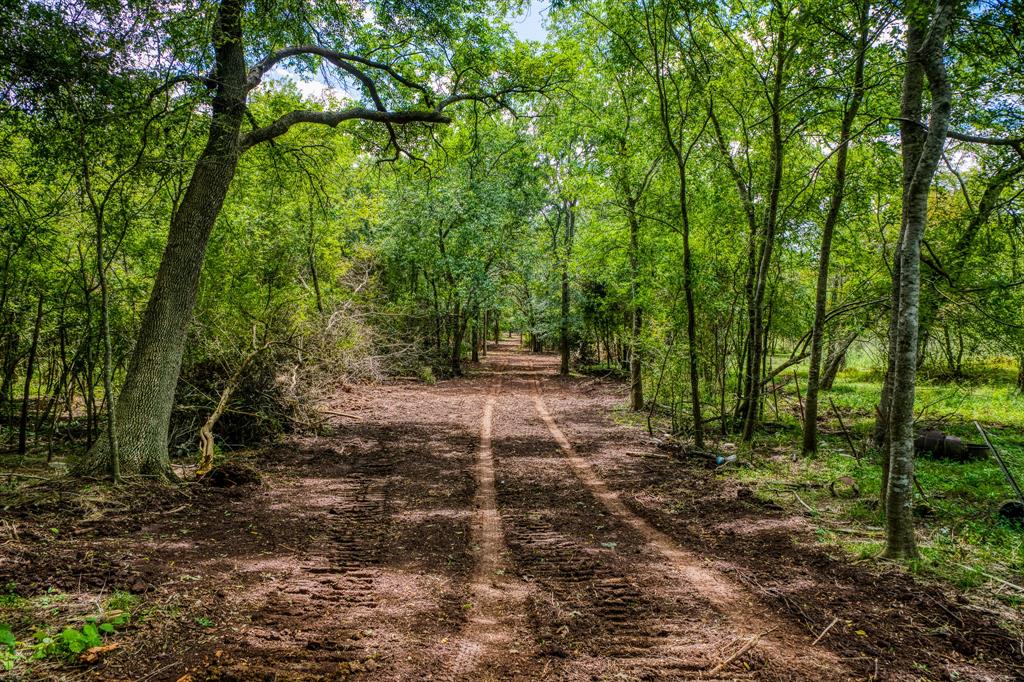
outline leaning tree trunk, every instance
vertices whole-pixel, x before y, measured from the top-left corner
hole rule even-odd
[[[143,319],[142,324],[116,408],[121,471],[124,476],[142,475],[165,479],[174,479],[168,456],[168,427],[189,324],[195,302],[206,245],[235,173],[241,153],[239,134],[244,115],[247,90],[241,23],[242,0],[225,0],[220,6],[213,32],[216,92],[211,105],[211,123],[206,146],[197,161],[183,200],[173,215],[163,256]],[[111,470],[109,439],[102,435],[75,468],[79,473],[104,475]]]
[[[818,398],[819,392],[828,284],[829,264],[834,230],[838,221],[845,192],[847,159],[853,125],[864,94],[864,66],[866,57],[869,25],[870,0],[864,0],[860,9],[859,33],[855,48],[855,70],[852,96],[841,123],[839,148],[837,154],[834,186],[823,229],[816,290],[815,315],[812,329],[811,348],[805,404],[802,450],[805,454],[817,451],[817,434]]]
[[[927,219],[929,190],[944,147],[951,109],[951,95],[943,62],[944,42],[953,8],[953,0],[939,0],[925,38],[919,47],[908,41],[908,65],[917,61],[927,77],[932,98],[927,135],[906,196],[906,232],[901,258],[897,339],[892,403],[890,411],[890,456],[888,490],[886,498],[886,538],[885,557],[901,559],[914,558],[917,554],[912,511],[914,462],[913,433],[915,387],[917,366],[918,316],[920,293],[920,250]]]

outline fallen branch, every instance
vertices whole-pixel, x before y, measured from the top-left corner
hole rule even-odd
[[[5,476],[9,479],[13,477],[17,477],[29,479],[40,480],[48,481],[53,479],[53,476],[44,476],[29,474],[14,472],[6,472]]]
[[[839,618],[835,617],[816,638],[811,644],[810,646],[814,646],[839,622]]]
[[[841,414],[834,402],[831,396],[829,396],[829,402],[837,418],[838,422],[855,458],[859,463],[860,459],[860,454],[854,443],[851,435],[842,419]]]
[[[799,495],[795,490],[791,490],[795,497],[798,502],[812,515],[817,516],[818,512],[806,503],[802,499]]]
[[[318,410],[323,414],[327,415],[343,417],[359,421],[363,421],[363,417],[354,414],[336,411],[326,410]]]
[[[1005,586],[1018,591],[1024,594],[1024,588],[999,577],[977,568],[954,562],[958,566],[967,570],[973,571],[989,579],[997,582]]]
[[[974,424],[982,436],[989,450],[997,460],[1007,480],[1016,493],[1020,501],[1024,504],[1024,493],[1013,476],[999,452],[992,444],[987,433],[976,420]]]
[[[718,664],[706,673],[710,676],[716,675],[726,668],[730,664],[739,657],[743,655],[759,642],[762,637],[775,629],[769,630],[756,635],[750,639],[736,651]]]

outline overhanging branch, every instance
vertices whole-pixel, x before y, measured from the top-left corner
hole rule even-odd
[[[448,123],[452,120],[440,110],[417,110],[383,111],[361,107],[353,107],[335,111],[296,110],[283,115],[268,125],[244,134],[241,139],[241,147],[243,151],[262,142],[271,140],[287,132],[292,126],[305,123],[319,124],[334,127],[343,122],[351,120],[358,120],[401,125],[418,122],[429,123]]]

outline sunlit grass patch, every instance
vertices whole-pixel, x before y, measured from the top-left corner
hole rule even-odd
[[[748,456],[752,466],[737,469],[731,474],[756,487],[758,495],[810,516],[820,529],[819,540],[847,551],[855,561],[879,556],[884,546],[884,517],[878,505],[882,454],[870,446],[881,385],[870,371],[856,367],[843,371],[833,390],[823,393],[820,405],[822,421],[820,451],[812,456],[799,455],[799,410],[780,409],[782,428],[774,433],[760,433]],[[907,565],[912,572],[948,581],[963,590],[994,594],[1007,604],[1019,604],[1024,596],[1024,529],[999,517],[999,506],[1016,496],[993,457],[963,463],[918,456],[916,460],[916,477],[921,492],[915,492],[921,558]],[[972,421],[981,423],[1020,482],[1024,485],[1024,398],[1008,379],[1010,366],[977,373],[980,379],[956,383],[922,380],[916,395],[917,426],[939,428],[974,444],[983,442]],[[860,493],[854,500],[834,496],[828,485],[845,477],[854,480]],[[787,407],[796,406],[796,392],[789,386],[778,398]],[[839,424],[834,410],[838,410],[849,433],[848,439]]]

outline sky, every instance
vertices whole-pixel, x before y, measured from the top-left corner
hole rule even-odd
[[[521,15],[517,17],[513,17],[511,21],[512,27],[520,39],[527,40],[546,41],[547,32],[542,25],[542,18],[546,17],[550,3],[543,0],[530,0],[529,8]]]

